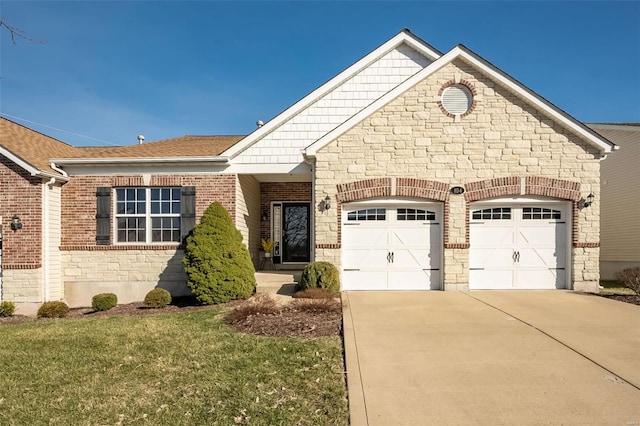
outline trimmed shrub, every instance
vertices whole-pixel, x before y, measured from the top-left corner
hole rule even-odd
[[[229,214],[219,202],[214,202],[205,211],[199,224],[194,227],[192,234],[188,237],[184,253],[183,264],[188,278],[187,283],[195,297],[203,304],[217,304],[250,297],[256,290],[255,270],[246,246],[242,242],[242,235],[235,227]]]
[[[156,288],[148,292],[146,296],[145,295],[144,303],[147,307],[154,308],[162,308],[170,304],[172,299],[170,293],[165,289],[160,288]]]
[[[299,299],[292,301],[289,305],[290,308],[301,312],[320,313],[327,312],[342,313],[342,305],[340,301],[335,299]]]
[[[339,292],[340,288],[339,273],[337,268],[332,264],[328,262],[311,262],[304,268],[299,286],[304,290],[315,288],[320,288],[325,289],[331,292]]]
[[[15,305],[13,302],[7,301],[2,301],[4,302],[0,302],[0,317],[9,317],[13,315],[15,311]]]
[[[37,312],[37,318],[62,318],[66,317],[70,310],[67,304],[61,301],[50,301],[42,304],[39,308]]]
[[[96,311],[106,311],[111,309],[117,305],[117,296],[112,293],[101,293],[93,296],[92,301],[92,308]]]
[[[308,299],[331,299],[339,297],[340,293],[330,291],[326,289],[320,288],[311,288],[306,290],[296,292],[292,296],[293,298]]]
[[[616,279],[621,282],[627,287],[634,291],[636,294],[640,296],[640,267],[634,267],[632,268],[627,268],[621,271],[616,274]]]

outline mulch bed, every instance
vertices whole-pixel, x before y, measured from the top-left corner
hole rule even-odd
[[[259,314],[252,315],[239,322],[230,325],[236,330],[243,333],[267,336],[290,337],[308,337],[337,336],[341,335],[342,315],[341,311],[328,311],[316,312],[302,311],[292,307],[284,307],[281,312],[274,314]]]
[[[615,300],[622,302],[638,305],[640,305],[640,296],[636,295],[599,295],[602,297]]]
[[[234,329],[240,332],[264,336],[301,337],[339,336],[341,332],[342,314],[340,309],[317,312],[299,309],[293,304],[283,306],[278,313],[269,315],[252,315],[239,322],[231,325]],[[152,309],[147,307],[142,303],[121,304],[107,311],[96,312],[89,308],[72,308],[66,318],[106,318],[120,316],[135,316],[158,315],[207,309],[220,308],[230,310],[247,302],[244,301],[235,301],[220,305],[198,305],[194,299],[187,298],[183,299],[175,299],[172,304],[160,309]],[[10,317],[0,317],[0,325],[19,324],[46,321],[52,321],[48,319],[40,319],[31,316],[15,315]]]
[[[119,316],[135,316],[158,315],[224,307],[225,308],[231,308],[243,302],[241,301],[236,301],[220,305],[200,305],[194,298],[175,298],[171,304],[163,308],[157,309],[150,308],[146,306],[141,302],[126,304],[120,304],[107,311],[93,311],[91,307],[77,308],[72,308],[66,318],[107,318]],[[18,324],[42,321],[50,321],[50,319],[40,319],[32,316],[14,315],[10,317],[0,317],[0,325],[9,324]]]

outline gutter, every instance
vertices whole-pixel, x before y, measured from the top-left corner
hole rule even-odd
[[[227,164],[230,158],[226,156],[200,156],[198,157],[128,157],[88,158],[68,158],[52,159],[52,164],[55,163],[61,165],[111,165],[134,164],[171,164],[198,163],[202,164],[217,163]]]

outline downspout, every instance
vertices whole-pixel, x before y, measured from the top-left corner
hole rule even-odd
[[[49,287],[50,283],[49,276],[49,265],[50,261],[49,250],[49,241],[50,243],[49,229],[50,225],[49,220],[50,215],[49,210],[49,190],[56,180],[55,178],[51,178],[47,183],[42,186],[43,206],[43,215],[42,213],[43,221],[42,225],[43,239],[42,255],[43,263],[43,292],[44,302],[49,301],[50,294]]]
[[[57,166],[54,162],[51,162],[50,165],[50,167],[54,170],[58,172],[64,177],[68,177],[68,174],[62,169],[58,167]]]

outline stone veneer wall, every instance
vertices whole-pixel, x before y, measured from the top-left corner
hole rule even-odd
[[[316,159],[316,179],[315,194],[318,200],[330,193],[338,207],[316,215],[316,260],[326,260],[340,265],[340,218],[342,202],[385,196],[438,199],[444,203],[445,220],[444,277],[445,289],[468,289],[469,246],[468,241],[468,210],[470,202],[501,196],[526,194],[547,196],[571,201],[573,206],[572,277],[574,290],[598,291],[599,221],[599,153],[593,147],[547,118],[514,95],[462,61],[456,61],[428,77],[336,139],[318,152]],[[453,81],[464,81],[477,95],[471,113],[457,120],[442,112],[436,98],[441,88]],[[474,190],[478,198],[443,194],[441,189],[458,185]],[[577,210],[577,200],[592,192],[597,202],[587,209]],[[352,195],[343,185],[352,181],[356,187],[361,180],[367,182]],[[397,183],[404,178],[404,190]]]
[[[192,294],[186,284],[187,278],[182,265],[183,251],[175,248],[164,248],[166,249],[148,250],[130,249],[126,250],[62,251],[64,290],[64,299],[71,307],[90,306],[92,297],[98,293],[111,292],[117,294],[119,303],[129,303],[143,300],[147,292],[157,287],[165,288],[174,296],[180,296]]]
[[[11,301],[17,303],[38,303],[43,302],[44,298],[43,287],[44,289],[43,276],[43,270],[41,267],[37,268],[24,268],[26,267],[14,268],[12,267],[8,269],[3,268],[2,273],[2,300]]]

